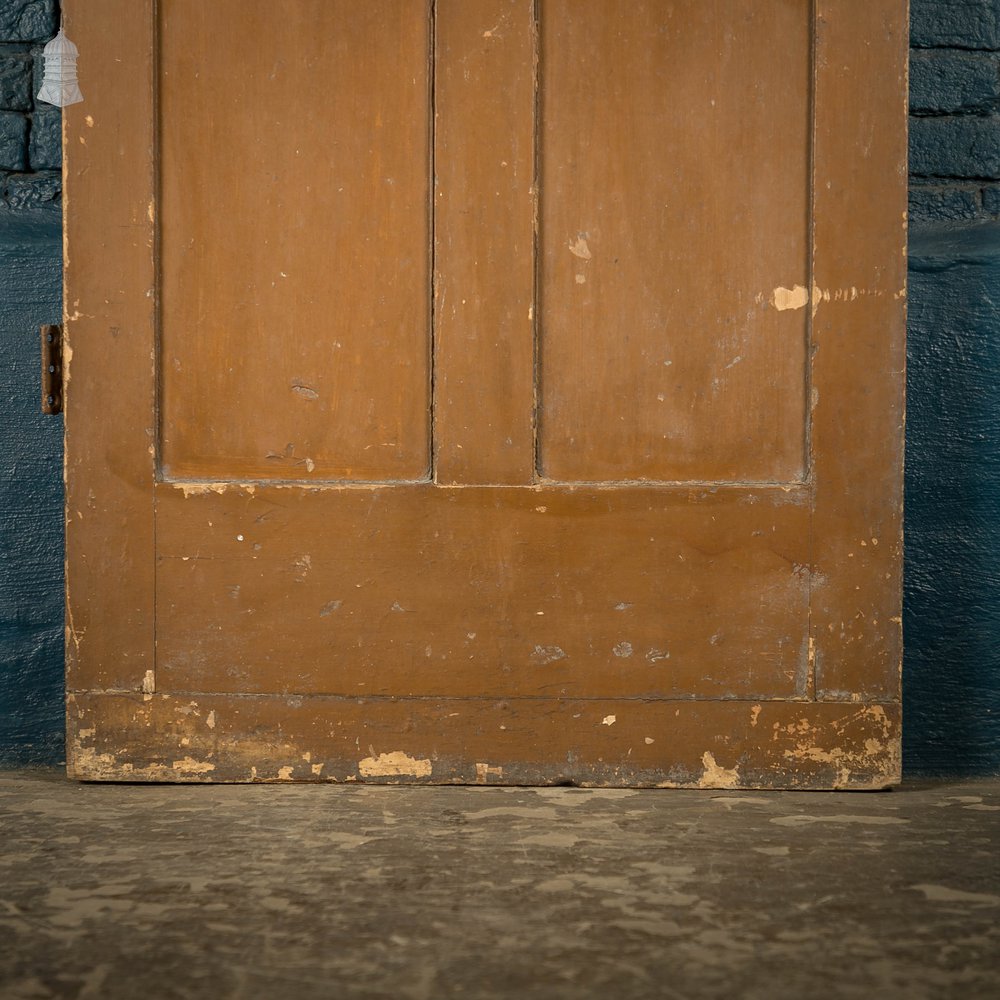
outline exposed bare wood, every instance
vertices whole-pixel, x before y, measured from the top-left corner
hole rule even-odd
[[[189,695],[170,696],[91,694],[71,696],[68,710],[76,724],[70,754],[71,774],[82,779],[144,781],[344,781],[533,784],[570,783],[619,786],[730,788],[739,787],[882,788],[899,780],[899,705],[638,701],[407,699],[372,700],[313,697]]]

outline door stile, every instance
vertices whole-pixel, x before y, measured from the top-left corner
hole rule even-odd
[[[65,22],[86,58],[86,102],[64,109],[65,314],[67,681],[70,702],[76,690],[152,691],[154,682],[154,627],[155,331],[156,313],[154,121],[154,4],[149,0],[100,0],[100,16],[77,17],[83,4],[66,3]],[[81,181],[85,174],[114,180],[97,185]],[[105,24],[115,24],[114,32],[101,31]],[[86,189],[88,197],[73,197]]]
[[[907,7],[905,0],[816,0],[814,276],[810,295],[814,336],[811,353],[812,462],[816,496],[812,521],[811,651],[818,699],[896,704],[900,699],[903,429],[905,341],[906,137],[899,125],[907,99],[906,57]]]

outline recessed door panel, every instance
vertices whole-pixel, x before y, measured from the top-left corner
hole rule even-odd
[[[540,106],[541,180],[540,472],[545,479],[572,481],[657,481],[800,482],[805,472],[809,257],[810,6],[798,0],[719,2],[587,2],[551,0],[541,6]]]
[[[416,480],[429,471],[430,246],[429,165],[430,161],[429,6],[420,2],[317,0],[280,4],[218,0],[167,0],[159,4],[156,90],[159,116],[160,364],[163,474],[168,478],[223,480]]]

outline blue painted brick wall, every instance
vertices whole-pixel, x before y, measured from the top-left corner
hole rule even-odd
[[[911,0],[910,129],[910,222],[915,231],[940,222],[990,221],[1000,216],[1000,6],[1000,0]]]
[[[58,28],[59,6],[57,0],[0,0],[0,211],[45,208],[58,212],[61,189],[61,111],[34,98],[41,85],[41,50]]]

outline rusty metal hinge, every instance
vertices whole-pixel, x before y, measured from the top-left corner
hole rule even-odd
[[[58,414],[62,412],[63,399],[62,350],[62,328],[58,325],[44,325],[40,327],[41,339],[41,409],[44,414]]]

